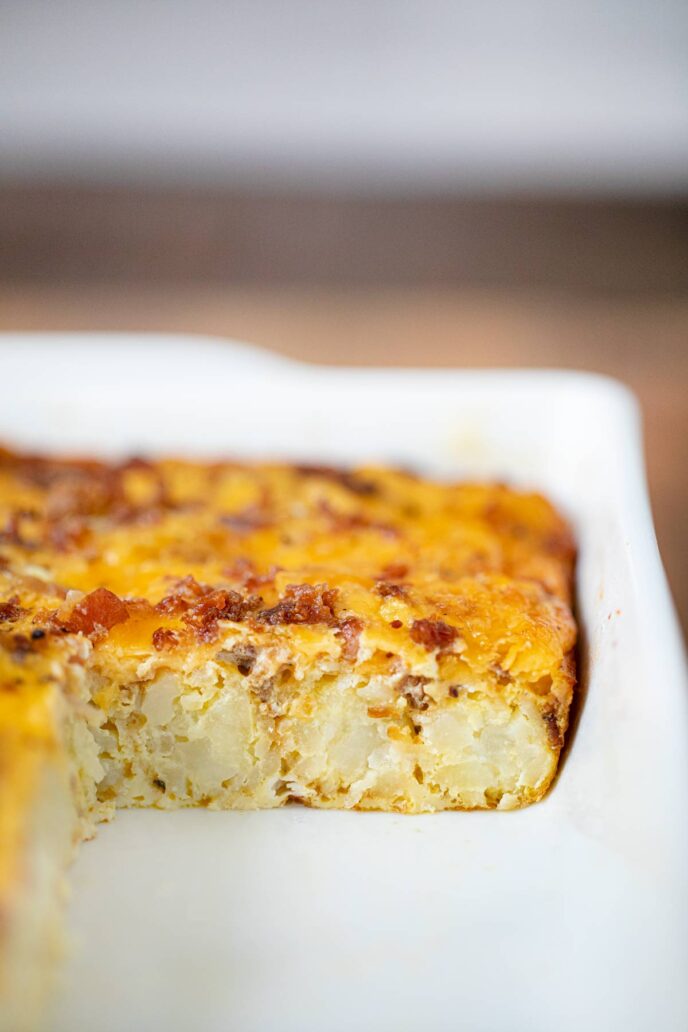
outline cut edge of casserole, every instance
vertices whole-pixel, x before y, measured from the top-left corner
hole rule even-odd
[[[574,549],[569,527],[545,499],[497,485],[440,484],[388,469],[333,470],[329,468],[137,460],[116,465],[6,454],[0,453],[0,748],[0,1030],[31,1028],[53,944],[60,888],[71,847],[119,806],[269,808],[296,801],[314,807],[421,813],[452,809],[513,809],[542,799],[555,776],[573,694],[575,626],[570,607]]]

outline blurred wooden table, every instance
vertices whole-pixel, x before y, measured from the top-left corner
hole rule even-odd
[[[688,505],[688,475],[686,459],[688,440],[688,299],[643,297],[610,299],[519,292],[435,290],[353,290],[203,287],[198,285],[137,288],[89,285],[4,287],[0,287],[0,330],[148,330],[207,333],[247,340],[298,358],[328,363],[473,367],[565,367],[598,371],[622,379],[638,394],[644,413],[650,484],[661,550],[684,625],[688,628],[688,567],[683,523]]]

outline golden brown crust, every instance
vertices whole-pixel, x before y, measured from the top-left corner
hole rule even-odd
[[[345,664],[365,663],[368,672],[394,678],[402,668],[408,678],[398,689],[411,708],[424,708],[422,663],[433,662],[434,675],[450,685],[448,700],[458,698],[466,674],[488,677],[505,697],[527,690],[546,722],[553,751],[561,747],[574,678],[571,658],[576,629],[569,607],[575,549],[568,525],[544,498],[499,485],[436,483],[393,470],[370,467],[351,471],[317,467],[135,460],[111,464],[0,452],[0,649],[5,654],[0,699],[15,697],[17,672],[31,670],[34,684],[43,683],[70,640],[84,639],[103,661],[120,662],[125,653],[163,656],[173,665],[194,650],[208,656],[228,625],[247,628],[253,649],[287,644],[295,655],[311,653],[319,641]],[[234,660],[238,670],[250,670],[255,658],[246,651]],[[22,704],[15,704],[11,720],[21,723]],[[6,761],[0,780],[11,777]]]

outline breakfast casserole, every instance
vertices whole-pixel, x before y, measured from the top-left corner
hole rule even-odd
[[[512,809],[540,800],[555,776],[575,683],[571,602],[574,546],[568,525],[544,498],[496,484],[438,483],[389,468],[336,469],[313,466],[133,460],[116,464],[29,456],[0,452],[0,1028],[13,1031],[32,1026],[56,944],[62,881],[73,846],[119,807],[243,809],[277,807],[293,801],[310,806],[413,813],[483,808]]]

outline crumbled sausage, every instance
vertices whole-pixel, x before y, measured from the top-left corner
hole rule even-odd
[[[428,709],[431,700],[424,690],[426,685],[429,683],[429,679],[421,676],[413,675],[406,675],[398,684],[397,689],[401,695],[405,697],[410,707],[414,709],[423,711]]]
[[[268,703],[271,699],[275,686],[275,680],[273,677],[269,677],[258,684],[251,687],[252,693],[263,703]]]
[[[363,622],[359,619],[355,617],[348,617],[340,621],[336,634],[342,638],[342,649],[341,654],[344,659],[348,661],[355,661],[358,655],[360,634],[363,629]]]
[[[257,651],[255,647],[249,643],[245,642],[237,642],[229,650],[223,650],[218,654],[217,658],[234,664],[242,676],[246,676],[251,673],[257,658]]]

